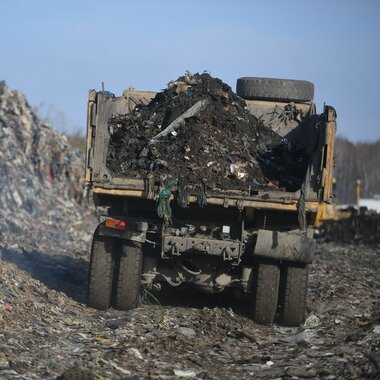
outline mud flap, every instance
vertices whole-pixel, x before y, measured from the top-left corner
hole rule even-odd
[[[314,239],[308,236],[306,232],[302,232],[298,230],[286,232],[263,230],[259,230],[258,232],[256,245],[254,251],[254,255],[279,260],[308,264],[312,262],[316,243]]]

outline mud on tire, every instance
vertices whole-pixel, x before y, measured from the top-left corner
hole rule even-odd
[[[112,287],[114,268],[114,261],[113,248],[114,242],[112,238],[108,237],[100,236],[97,231],[95,231],[92,244],[89,275],[87,297],[87,302],[88,306],[101,310],[105,310],[108,309],[111,303]]]
[[[281,288],[279,300],[279,304],[280,324],[287,326],[298,326],[303,323],[305,319],[307,294],[308,276],[308,266],[301,264],[284,264],[281,270]]]
[[[118,310],[129,310],[137,307],[140,299],[140,290],[142,266],[142,250],[140,246],[124,241],[121,243],[120,252],[120,259],[118,269],[116,295],[115,305]]]
[[[280,276],[280,269],[278,265],[273,262],[261,261],[256,264],[254,272],[256,277],[253,293],[254,299],[253,316],[254,322],[265,325],[269,325],[273,323],[275,318],[277,307],[278,295]]]

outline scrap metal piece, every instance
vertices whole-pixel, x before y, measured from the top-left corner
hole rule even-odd
[[[196,116],[198,114],[204,110],[207,106],[210,100],[206,99],[202,99],[198,101],[194,104],[194,105],[181,115],[177,118],[166,128],[161,132],[152,138],[149,142],[149,144],[153,144],[154,143],[160,138],[166,135],[175,130],[178,126],[182,125],[185,121],[185,119]]]

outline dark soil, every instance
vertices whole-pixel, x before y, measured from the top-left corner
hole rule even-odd
[[[277,134],[257,121],[256,117],[250,114],[243,99],[237,96],[228,85],[208,74],[188,74],[168,84],[168,88],[157,95],[148,105],[139,107],[129,114],[114,116],[109,123],[111,138],[107,161],[108,167],[114,175],[120,176],[145,177],[152,175],[159,180],[161,176],[169,176],[183,183],[193,185],[202,184],[209,189],[251,189],[270,188],[294,191],[298,189],[302,182],[308,161],[307,157],[301,153],[289,148],[288,144]],[[200,100],[208,99],[208,107],[195,116],[185,120],[184,124],[156,142],[149,145],[149,141]]]

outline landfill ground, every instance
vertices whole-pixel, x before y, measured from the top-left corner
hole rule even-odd
[[[86,220],[79,221],[68,236],[59,235],[54,229],[47,230],[39,238],[44,250],[38,250],[38,244],[26,240],[12,243],[2,241],[0,268],[0,379],[54,379],[58,377],[65,379],[172,379],[185,378],[208,379],[243,379],[247,378],[280,379],[314,378],[335,379],[379,378],[380,353],[379,266],[380,246],[319,244],[315,261],[311,267],[308,303],[308,318],[305,326],[298,328],[286,328],[278,326],[260,326],[249,319],[247,303],[230,295],[206,296],[188,289],[167,291],[159,295],[161,306],[151,296],[145,297],[145,304],[129,313],[111,310],[105,312],[87,308],[84,304],[92,223],[96,222],[87,216]],[[82,236],[81,240],[75,239],[74,232]]]

